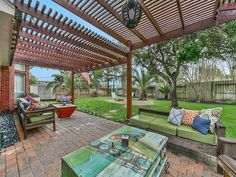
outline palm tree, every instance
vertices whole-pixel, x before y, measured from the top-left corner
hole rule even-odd
[[[37,79],[36,75],[35,77],[32,73],[30,73],[29,78],[29,83],[30,85],[34,85],[37,84],[38,79]]]
[[[170,87],[168,87],[170,86],[166,84],[160,88],[159,91],[165,95],[165,99],[168,99],[168,96],[171,91]]]
[[[53,88],[53,90],[51,90],[55,93],[58,90],[63,90],[63,92],[67,92],[67,94],[70,94],[71,90],[71,86],[72,82],[71,77],[71,73],[66,71],[61,71],[60,74],[53,74],[52,77],[54,78],[53,81],[49,82],[47,86],[47,88]],[[81,76],[80,74],[75,74],[74,80],[75,79],[74,83],[74,87],[75,89],[84,90],[82,89],[87,88],[86,84],[84,80]]]
[[[146,100],[147,96],[147,90],[148,88],[154,80],[155,78],[153,76],[152,77],[148,71],[141,69],[139,72],[136,68],[136,70],[134,70],[134,86],[135,84],[138,88],[138,89],[140,92],[139,100]]]

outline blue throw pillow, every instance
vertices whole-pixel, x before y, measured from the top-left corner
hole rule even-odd
[[[197,130],[201,133],[204,134],[208,134],[209,129],[210,127],[210,123],[211,123],[209,119],[208,120],[206,119],[201,118],[199,115],[195,117],[193,121],[192,128],[196,129]]]

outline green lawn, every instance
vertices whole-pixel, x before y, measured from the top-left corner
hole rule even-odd
[[[103,117],[116,121],[124,121],[126,117],[126,110],[125,105],[122,104],[110,103],[104,100],[110,99],[112,97],[86,97],[84,98],[80,98],[75,101],[76,104],[81,108],[86,108],[86,109],[96,113],[97,116]],[[201,109],[217,107],[221,107],[223,108],[223,112],[220,118],[224,124],[227,128],[227,137],[236,138],[236,105],[223,105],[215,104],[193,103],[180,101],[179,103],[181,107],[189,109],[194,109],[198,110]],[[155,104],[153,105],[138,106],[134,105],[133,108],[133,115],[136,115],[139,107],[156,109],[157,110],[167,111],[170,110],[170,101],[151,99]]]

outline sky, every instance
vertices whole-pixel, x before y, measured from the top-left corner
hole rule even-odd
[[[115,41],[117,41],[116,40],[107,34],[90,24],[85,21],[62,7],[55,3],[50,0],[40,0],[40,8],[42,8],[42,4],[45,4],[47,7],[46,13],[48,9],[51,8],[55,11],[55,10],[60,13],[64,15],[63,16],[73,20],[88,28],[97,33],[110,40]],[[59,71],[57,70],[43,68],[37,67],[32,67],[34,68],[30,70],[31,73],[39,79],[37,80],[44,81],[51,81],[52,79],[51,75],[54,74],[59,73]],[[33,0],[32,3],[33,8],[35,6],[36,0]],[[29,0],[24,1],[27,3],[28,1]]]

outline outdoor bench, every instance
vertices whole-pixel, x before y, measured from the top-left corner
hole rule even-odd
[[[27,136],[27,130],[34,128],[39,127],[46,124],[53,124],[53,131],[57,130],[56,129],[55,120],[55,108],[52,106],[50,106],[46,108],[29,111],[25,109],[19,104],[18,103],[17,110],[18,108],[18,113],[22,127],[24,131],[24,137],[26,140]]]
[[[168,122],[168,118],[169,112],[165,112],[156,110],[149,109],[139,108],[138,115],[131,118],[129,124],[141,128],[151,131],[155,131],[168,137],[168,143],[173,145],[192,150],[197,152],[201,152],[216,156],[221,152],[220,148],[223,147],[218,142],[219,137],[225,137],[225,133],[226,129],[224,125],[222,124],[220,120],[216,123],[215,130],[214,134],[209,133],[206,135],[201,134],[201,133],[189,126],[183,125],[177,126],[172,124]]]

